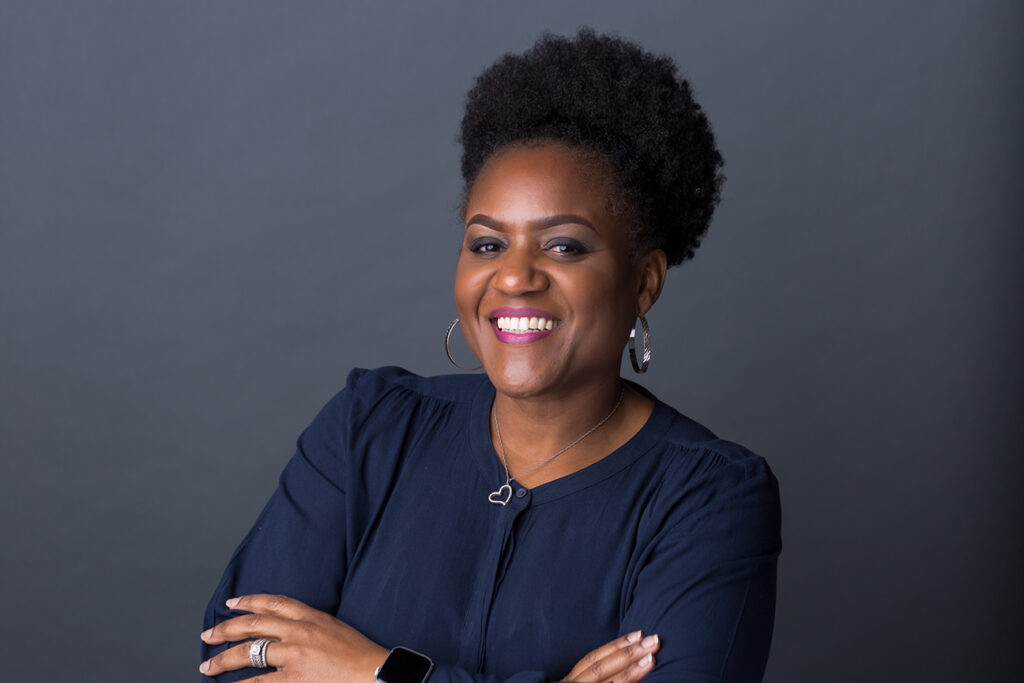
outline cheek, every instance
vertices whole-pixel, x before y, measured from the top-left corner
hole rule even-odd
[[[630,317],[636,306],[635,298],[632,294],[631,284],[628,277],[612,268],[592,272],[585,278],[566,278],[560,283],[560,287],[565,293],[567,299],[573,302],[578,313],[585,313],[587,318],[603,328],[620,326],[614,321]]]
[[[478,268],[473,268],[460,259],[456,272],[453,290],[457,310],[463,320],[476,317],[478,304],[486,288],[488,278],[487,274]]]

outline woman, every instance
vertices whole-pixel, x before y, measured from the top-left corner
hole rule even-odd
[[[632,44],[584,30],[572,40],[547,36],[524,55],[506,56],[482,74],[469,96],[462,126],[465,230],[455,281],[455,300],[464,336],[486,374],[423,378],[397,368],[351,371],[347,385],[306,429],[274,495],[232,559],[205,615],[203,673],[219,680],[370,681],[375,674],[386,683],[564,679],[585,682],[760,680],[765,665],[773,622],[776,560],[780,548],[778,494],[774,478],[762,458],[720,438],[619,376],[621,353],[639,321],[633,366],[644,371],[650,351],[645,315],[659,298],[667,268],[693,256],[717,202],[721,161],[705,117],[668,59],[651,56]]]

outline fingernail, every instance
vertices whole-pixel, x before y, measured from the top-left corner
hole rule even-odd
[[[226,601],[226,604],[229,609],[234,609],[235,607],[238,603],[240,599],[241,598],[231,598]]]
[[[205,641],[211,637],[212,633],[212,629],[208,629],[201,634],[201,639]]]
[[[626,640],[632,643],[638,641],[642,635],[642,631],[638,630],[627,635]]]
[[[638,662],[638,666],[645,668],[651,666],[653,659],[652,654],[648,653]]]
[[[650,635],[644,638],[641,644],[644,649],[649,649],[653,647],[658,644],[659,640],[658,636],[656,635]]]
[[[199,668],[199,669],[202,673],[206,673],[209,669],[210,663],[209,665],[209,660],[202,662]]]

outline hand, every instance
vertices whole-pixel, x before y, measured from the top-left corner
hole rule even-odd
[[[200,635],[207,644],[214,645],[230,642],[245,641],[218,654],[202,664],[199,670],[209,677],[250,666],[249,649],[253,639],[266,638],[271,640],[266,652],[267,663],[278,670],[247,679],[253,681],[282,683],[303,681],[361,683],[373,680],[374,673],[390,652],[333,616],[290,598],[278,595],[256,594],[228,600],[226,604],[230,609],[251,612],[222,622]]]
[[[657,634],[642,638],[642,632],[636,631],[608,643],[590,652],[579,661],[564,679],[577,683],[636,683],[654,668],[653,654],[661,647]]]

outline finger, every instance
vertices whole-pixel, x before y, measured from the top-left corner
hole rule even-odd
[[[637,642],[630,643],[625,646],[613,651],[606,656],[594,662],[579,673],[577,677],[570,679],[581,683],[596,683],[602,681],[619,681],[627,671],[660,649],[660,640],[657,635],[650,635]]]
[[[640,641],[642,636],[642,631],[638,630],[620,637],[588,653],[578,662],[568,676],[568,680],[575,681],[579,681],[578,674],[610,654],[629,645]]]
[[[325,614],[324,613],[298,600],[283,595],[269,594],[250,594],[226,600],[227,608],[234,610],[273,615],[293,620],[309,620],[312,616]]]
[[[652,653],[646,653],[641,659],[613,677],[609,683],[635,683],[652,671],[654,666],[654,657]]]
[[[248,641],[227,649],[207,660],[200,665],[200,671],[208,676],[216,676],[223,672],[237,670],[251,666],[250,659],[250,651],[253,641]],[[285,658],[286,645],[276,641],[270,641],[264,653],[268,667],[281,667]]]
[[[632,645],[617,651],[596,663],[590,668],[589,672],[593,680],[609,683],[621,681],[633,669],[643,661],[645,667],[653,661],[653,652],[660,646],[655,636],[647,636],[642,644]]]
[[[201,634],[201,639],[208,644],[213,645],[244,640],[259,637],[266,637],[278,640],[284,640],[297,627],[298,622],[276,616],[265,614],[253,613],[232,618],[222,622],[209,629]]]

